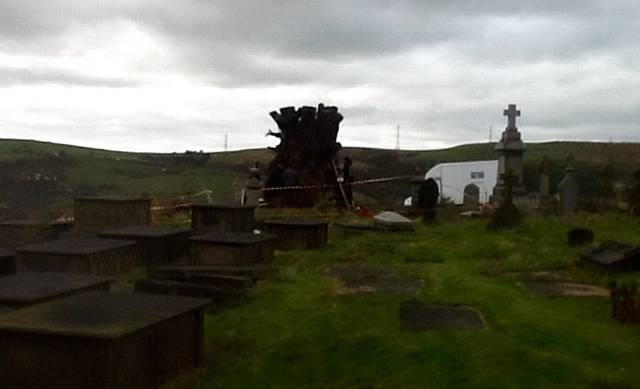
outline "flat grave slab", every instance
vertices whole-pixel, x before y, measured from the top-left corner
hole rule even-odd
[[[607,241],[594,248],[589,250],[581,255],[581,259],[586,262],[596,266],[611,270],[620,271],[631,271],[640,269],[640,247],[632,246],[624,243],[612,241]]]
[[[21,247],[17,249],[16,267],[18,272],[60,272],[99,275],[114,275],[129,271],[140,255],[136,242],[130,241],[95,238],[86,238],[76,237],[35,244]]]
[[[11,275],[15,273],[16,269],[16,254],[14,250],[4,249],[0,248],[0,277]]]
[[[0,352],[0,388],[156,388],[182,372],[198,365],[202,358],[203,334],[203,310],[209,304],[209,300],[131,293],[93,292],[65,298],[0,315],[0,343],[4,345]]]
[[[585,297],[609,297],[610,293],[608,289],[595,285],[564,282],[551,282],[529,281],[522,281],[518,283],[532,296],[537,297],[560,297],[564,296]]]
[[[144,225],[151,225],[151,199],[145,198],[98,197],[75,198],[74,213],[75,224],[74,227],[74,232],[96,232],[121,228],[129,226]]]
[[[257,234],[249,232],[250,233],[210,233],[190,238],[190,253],[191,263],[200,266],[244,266],[267,265],[273,262],[273,256],[275,236],[270,234],[263,233]]]
[[[214,266],[164,266],[162,267],[152,267],[148,269],[148,277],[155,279],[185,279],[191,275],[198,274],[206,274],[249,277],[255,280],[263,279],[276,270],[270,266],[254,266],[236,267]]]
[[[344,287],[343,293],[417,293],[423,288],[425,280],[405,278],[400,277],[394,269],[390,269],[383,266],[357,263],[339,263],[331,266],[327,269],[326,274],[331,277],[336,278]]]
[[[115,278],[107,277],[61,273],[30,273],[28,272],[0,278],[0,305],[13,308],[21,308],[76,294],[102,290],[108,291]]]
[[[8,221],[0,223],[0,247],[10,248],[14,249],[20,246],[40,242],[56,239],[58,235],[67,230],[64,224],[60,224],[37,221],[21,220],[17,221]]]
[[[385,211],[374,216],[373,221],[374,225],[380,229],[388,231],[411,231],[415,229],[415,223],[411,220],[395,212]]]
[[[320,220],[306,219],[280,219],[276,220],[269,220],[262,223],[267,232],[277,236],[276,245],[276,249],[283,250],[310,249],[318,249],[327,245],[328,239],[328,222]]]
[[[481,315],[473,308],[461,306],[429,305],[419,302],[409,301],[402,304],[399,310],[399,318],[402,331],[411,332],[417,332],[429,330],[449,329],[464,330],[481,330],[485,328],[485,322]]]
[[[140,253],[143,264],[150,266],[168,265],[180,262],[186,259],[188,254],[188,239],[191,234],[191,229],[160,226],[131,226],[119,229],[99,232],[98,236],[108,239],[119,239],[133,241],[137,242],[140,248]]]
[[[191,207],[191,227],[194,231],[227,233],[225,232],[248,232],[253,230],[256,224],[255,215],[255,206],[236,204],[193,204]]]
[[[205,298],[217,304],[227,302],[247,294],[241,289],[222,286],[212,286],[182,281],[170,280],[145,279],[136,281],[135,290],[138,293],[156,295],[161,295],[180,296],[196,298]]]

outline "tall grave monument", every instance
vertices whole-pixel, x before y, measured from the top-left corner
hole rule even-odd
[[[515,176],[512,191],[514,198],[521,197],[526,194],[523,184],[523,155],[525,150],[525,146],[521,138],[521,135],[516,125],[516,118],[521,115],[521,111],[517,110],[515,104],[510,104],[503,113],[508,119],[508,123],[506,128],[502,135],[501,139],[495,147],[495,150],[498,155],[498,182],[493,193],[492,202],[500,204],[504,196],[505,186],[505,178],[510,171]]]

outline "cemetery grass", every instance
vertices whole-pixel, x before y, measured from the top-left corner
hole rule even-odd
[[[566,233],[572,226],[587,226],[595,231],[597,240],[615,239],[640,244],[640,225],[621,215],[596,216],[581,215],[568,219],[530,219],[516,231],[495,232],[487,230],[485,220],[461,220],[420,227],[415,232],[403,234],[368,232],[349,237],[332,234],[330,247],[317,251],[277,252],[275,264],[279,270],[273,277],[259,284],[252,297],[206,315],[205,364],[199,372],[176,382],[168,387],[354,387],[358,388],[417,387],[635,387],[640,380],[637,358],[640,352],[640,332],[637,328],[617,323],[610,316],[610,300],[600,297],[532,298],[507,273],[543,270],[563,270],[577,281],[606,285],[614,276],[579,266],[577,259],[580,249],[565,246]],[[424,279],[425,287],[416,295],[349,293],[335,280],[325,275],[326,267],[337,262],[379,264],[395,269],[403,276]],[[416,300],[431,304],[456,304],[475,307],[485,319],[487,329],[480,331],[439,330],[415,333],[401,332],[397,309],[406,300]],[[624,277],[637,279],[637,273]]]

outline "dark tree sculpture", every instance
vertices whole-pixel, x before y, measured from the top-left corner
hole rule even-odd
[[[339,125],[343,118],[336,107],[329,107],[319,104],[318,108],[307,106],[300,107],[296,111],[295,107],[285,107],[270,113],[279,128],[280,132],[269,131],[267,135],[275,136],[280,139],[280,144],[273,149],[276,154],[274,159],[270,164],[267,170],[268,177],[266,187],[271,188],[286,185],[284,181],[295,182],[300,186],[319,186],[325,184],[334,184],[336,177],[333,164],[336,159],[336,155],[341,146],[337,141]],[[324,192],[320,187],[307,189],[273,190],[265,192],[265,197],[269,204],[276,206],[311,206],[315,204]]]

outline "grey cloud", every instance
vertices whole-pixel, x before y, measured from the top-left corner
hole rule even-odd
[[[97,77],[80,74],[73,72],[57,69],[47,69],[37,68],[31,69],[4,67],[0,65],[0,87],[23,85],[33,85],[52,84],[72,86],[95,87],[109,87],[113,88],[128,87],[134,87],[142,85],[142,82],[131,79]]]

